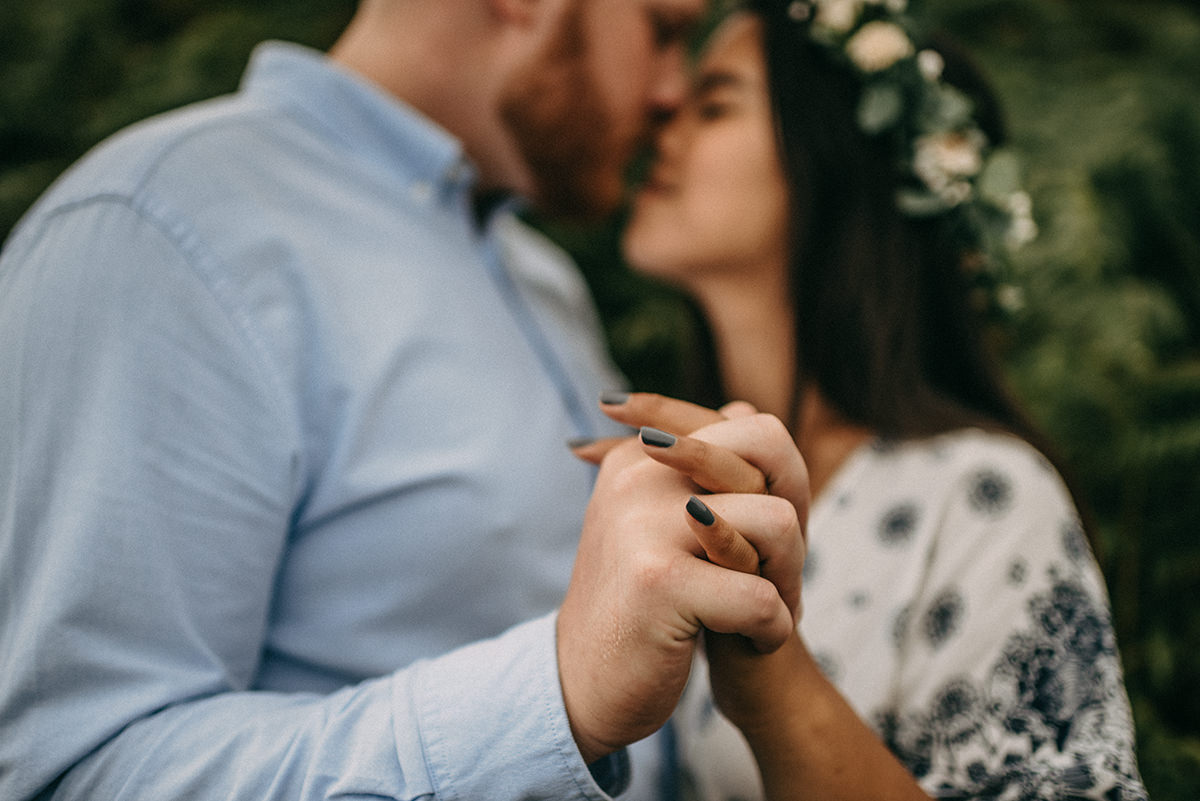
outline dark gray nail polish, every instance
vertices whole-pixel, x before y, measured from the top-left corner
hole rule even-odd
[[[645,426],[640,429],[640,438],[643,443],[652,446],[665,448],[676,444],[676,437],[668,433],[655,428]]]
[[[686,504],[686,508],[689,514],[696,520],[705,526],[711,526],[715,521],[715,517],[709,507],[701,501],[696,496],[691,496]]]
[[[596,441],[595,438],[589,437],[575,437],[567,440],[567,447],[572,450],[579,448],[585,447],[592,444]]]
[[[626,403],[629,398],[629,393],[618,391],[603,391],[600,396],[600,403],[607,405],[620,405]]]

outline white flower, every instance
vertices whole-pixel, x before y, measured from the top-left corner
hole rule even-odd
[[[997,305],[1006,312],[1011,313],[1015,313],[1019,312],[1025,308],[1026,303],[1024,291],[1019,287],[1007,284],[998,287],[995,294]]]
[[[814,24],[839,33],[845,33],[851,30],[857,21],[863,5],[863,0],[819,0]]]
[[[806,0],[793,0],[788,7],[788,14],[789,18],[796,22],[804,22],[810,18],[812,11],[812,5]]]
[[[1030,195],[1024,191],[1017,191],[1009,196],[1007,204],[1009,213],[1016,217],[1029,217],[1032,212],[1032,200]]]
[[[902,59],[911,56],[914,52],[914,46],[905,32],[898,26],[892,23],[877,20],[866,24],[846,43],[845,50],[850,57],[864,72],[878,72],[886,69]]]
[[[1019,191],[1012,194],[1008,199],[1007,210],[1011,216],[1008,227],[1005,233],[1005,242],[1008,247],[1015,250],[1034,240],[1038,234],[1038,227],[1032,216],[1032,201],[1027,192]]]
[[[956,180],[943,187],[938,193],[941,200],[945,203],[947,207],[955,207],[970,200],[972,196],[973,192],[971,185],[966,180]]]
[[[916,57],[919,70],[923,77],[930,82],[936,82],[941,78],[945,64],[943,57],[936,50],[926,49],[919,52]]]
[[[940,194],[953,184],[963,179],[976,175],[982,167],[981,151],[984,140],[982,134],[973,131],[968,133],[946,132],[926,135],[916,139],[913,167],[914,173],[933,191]]]

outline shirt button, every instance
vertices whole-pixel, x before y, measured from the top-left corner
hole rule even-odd
[[[410,197],[418,204],[425,205],[429,203],[433,195],[433,187],[428,181],[417,181],[412,184],[410,188]]]

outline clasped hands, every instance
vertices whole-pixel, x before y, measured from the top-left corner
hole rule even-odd
[[[800,576],[805,550],[803,530],[810,500],[807,470],[790,434],[779,420],[738,402],[716,411],[656,395],[634,393],[621,403],[602,405],[611,418],[644,431],[640,437],[601,441],[576,448],[576,455],[601,465],[586,515],[572,579],[557,619],[557,654],[565,704],[574,737],[588,763],[653,733],[670,717],[685,687],[697,641],[703,631],[736,636],[747,653],[771,653],[793,638],[800,612]]]

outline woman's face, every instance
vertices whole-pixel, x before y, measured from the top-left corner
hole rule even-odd
[[[624,239],[624,252],[630,264],[640,271],[692,289],[701,286],[707,277],[777,280],[783,276],[787,262],[788,198],[776,145],[763,57],[761,24],[757,18],[743,13],[727,19],[714,35],[699,64],[691,94],[679,113],[664,128],[657,139],[657,156],[647,181],[638,194]]]

